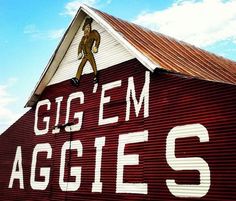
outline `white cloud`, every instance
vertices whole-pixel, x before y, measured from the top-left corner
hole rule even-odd
[[[38,32],[37,27],[36,29],[36,25],[32,24],[28,24],[30,25],[25,26],[24,31],[25,34],[33,34]]]
[[[18,80],[14,78],[10,78],[4,85],[0,85],[0,135],[6,129],[19,118],[21,114],[20,114],[16,112],[11,109],[11,105],[15,103],[17,101],[17,97],[9,93],[9,88],[15,85],[17,81]]]
[[[65,29],[64,28],[62,29],[50,30],[44,31],[40,30],[35,26],[37,25],[31,24],[26,26],[25,25],[24,32],[25,34],[29,35],[34,39],[45,39],[47,40],[58,39],[62,37],[64,33]]]
[[[92,7],[98,8],[111,4],[112,0],[75,0],[68,2],[65,6],[65,11],[62,13],[60,14],[64,15],[68,15],[74,17],[77,11],[82,4],[85,4]]]
[[[142,12],[133,22],[162,33],[190,43],[200,47],[205,47],[213,44],[220,41],[227,40],[236,41],[236,0],[178,0],[170,7],[166,9],[161,11],[151,12]]]
[[[9,41],[5,39],[1,38],[0,43],[0,48],[2,48],[8,45]]]
[[[49,39],[58,39],[62,37],[65,31],[64,27],[63,29],[51,30],[48,31],[47,34],[46,34]]]
[[[112,0],[107,0],[106,3],[108,5],[112,3]]]
[[[82,4],[85,4],[89,6],[95,7],[97,0],[73,0],[75,1],[70,1],[70,2],[66,4],[65,9],[65,11],[61,14],[72,16],[72,17],[75,16],[76,13],[79,8]]]

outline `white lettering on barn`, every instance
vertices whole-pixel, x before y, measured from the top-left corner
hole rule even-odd
[[[45,190],[47,187],[49,182],[50,176],[50,168],[48,167],[41,167],[40,170],[40,176],[43,177],[44,177],[44,181],[36,181],[35,178],[36,166],[38,153],[41,152],[47,152],[47,159],[51,159],[52,155],[52,149],[50,144],[48,143],[44,143],[42,144],[37,144],[34,149],[33,152],[31,168],[30,184],[31,184],[32,189],[37,190]]]
[[[94,147],[96,147],[96,156],[95,171],[95,175],[94,182],[92,184],[92,192],[102,192],[102,188],[101,175],[101,171],[102,155],[102,150],[105,145],[105,139],[107,138],[103,137],[99,137],[101,138],[96,138],[95,141]]]
[[[198,170],[200,177],[200,184],[196,185],[192,184],[191,185],[183,184],[177,184],[174,179],[170,179],[166,180],[166,185],[167,183],[168,188],[173,195],[177,197],[186,197],[187,194],[189,198],[200,198],[206,195],[209,190],[210,186],[210,170],[207,162],[203,159],[199,157],[176,158],[175,153],[175,140],[179,138],[184,138],[195,137],[195,136],[199,138],[200,142],[209,142],[209,137],[207,129],[203,125],[199,124],[189,124],[191,125],[177,126],[171,129],[167,137],[166,144],[166,158],[167,162],[172,169],[176,171],[187,170]]]
[[[202,157],[190,157],[180,158],[176,157],[176,140],[191,137],[198,137],[200,142],[209,142],[209,137],[207,129],[202,124],[190,124],[188,125],[178,125],[172,128],[169,132],[166,139],[166,153],[165,157],[167,165],[175,171],[186,171],[193,170],[199,172],[199,184],[177,184],[175,179],[166,179],[166,186],[172,195],[179,198],[200,198],[206,195],[210,189],[211,181],[209,164]],[[84,93],[80,91],[71,94],[67,97],[60,96],[55,98],[55,102],[51,103],[49,99],[38,101],[35,112],[34,131],[37,138],[48,133],[56,134],[61,132],[59,125],[62,105],[63,100],[66,104],[66,111],[64,128],[67,133],[81,130],[84,123],[83,120],[85,110],[73,112],[77,106],[86,104]],[[144,128],[135,131],[118,133],[117,143],[115,148],[116,152],[116,167],[115,172],[116,178],[110,178],[115,180],[115,193],[138,194],[147,195],[149,184],[144,182],[127,182],[125,171],[128,166],[136,166],[140,168],[142,153],[136,154],[126,154],[126,146],[134,144],[141,147],[149,141],[149,131]],[[59,174],[59,179],[58,183],[61,191],[78,191],[83,181],[82,172],[86,171],[86,168],[83,169],[83,162],[79,165],[70,167],[69,173],[65,173],[68,160],[66,159],[67,151],[75,150],[78,157],[83,161],[83,149],[86,154],[86,144],[77,139],[64,142],[61,148]],[[127,83],[126,96],[123,103],[126,104],[124,109],[125,113],[123,122],[127,123],[134,118],[141,118],[141,110],[143,107],[143,118],[149,118],[149,99],[150,77],[150,72],[146,71],[145,76],[144,83],[140,94],[137,93],[133,76],[129,77]],[[41,143],[36,145],[33,150],[30,177],[30,185],[33,190],[44,190],[49,186],[51,173],[51,167],[41,167],[37,157],[42,152],[46,153],[46,161],[53,160],[53,149],[49,143]],[[124,85],[124,81],[118,80],[110,83],[103,84],[100,97],[98,121],[96,122],[96,126],[102,126],[110,124],[114,124],[121,121],[121,115],[117,114],[107,117],[104,116],[105,111],[110,111],[108,106],[114,99],[110,94]],[[94,138],[94,168],[94,179],[91,188],[91,192],[96,193],[102,193],[104,181],[102,177],[103,163],[103,152],[109,142],[108,136],[99,136]],[[8,188],[13,188],[13,182],[19,182],[19,188],[24,189],[23,167],[21,146],[18,146],[16,152],[11,174]],[[40,172],[41,180],[36,182],[36,167],[40,167]],[[50,110],[56,106],[56,113],[54,118],[50,118]],[[66,175],[74,178],[74,181],[68,181]],[[93,93],[98,93],[96,85],[96,91],[94,88]],[[69,124],[71,119],[73,119],[73,124]],[[55,125],[50,130],[49,125]],[[49,122],[53,119],[56,122]],[[130,106],[133,102],[133,107]],[[136,115],[131,115],[131,112]]]
[[[57,97],[55,100],[55,101],[57,104],[57,110],[56,117],[55,126],[53,130],[52,131],[53,134],[59,133],[60,132],[60,128],[57,127],[58,123],[59,125],[60,111],[61,107],[61,103],[63,99],[62,95],[61,97]]]
[[[14,180],[19,180],[20,185],[20,189],[24,189],[23,171],[22,162],[22,153],[21,146],[17,146],[15,157],[14,161],[11,175],[9,184],[8,188],[12,188]],[[17,165],[18,167],[18,172],[17,169]]]
[[[129,77],[128,81],[128,85],[126,99],[127,104],[126,109],[126,121],[129,121],[130,117],[130,111],[131,101],[131,97],[132,97],[135,108],[135,113],[137,118],[141,108],[143,101],[144,103],[144,118],[147,118],[149,115],[149,94],[150,76],[150,72],[148,71],[146,71],[145,76],[145,82],[138,102],[136,98],[136,94],[135,90],[134,81],[133,77]]]
[[[121,85],[121,80],[117,81],[103,85],[102,87],[102,91],[100,104],[99,115],[99,125],[103,125],[107,124],[114,123],[118,122],[119,117],[117,116],[104,119],[103,114],[104,109],[104,105],[105,103],[109,103],[111,98],[110,96],[105,97],[105,92],[108,90],[110,90],[114,88],[122,86]]]
[[[34,131],[36,135],[42,135],[47,134],[49,130],[49,126],[50,118],[49,116],[43,118],[43,122],[47,123],[46,124],[45,128],[40,130],[38,127],[38,119],[40,106],[41,107],[45,105],[47,106],[47,110],[50,110],[51,106],[51,102],[47,99],[45,100],[39,101],[36,107],[35,116]]]
[[[66,141],[63,145],[61,150],[61,154],[60,171],[59,184],[62,191],[75,191],[79,189],[81,182],[81,174],[82,168],[80,167],[71,167],[70,173],[72,174],[70,175],[75,177],[75,181],[73,182],[65,182],[64,179],[65,175],[64,177],[66,158],[66,151],[69,150],[73,150],[73,149],[77,150],[77,157],[82,157],[83,151],[83,147],[79,139],[75,141]]]
[[[130,165],[138,165],[139,163],[139,155],[135,154],[133,154],[125,155],[125,147],[127,144],[143,142],[148,141],[148,131],[146,130],[142,132],[137,132],[125,134],[120,135],[119,138],[118,148],[117,157],[117,164],[116,185],[116,192],[119,193],[128,193],[143,194],[147,194],[147,188],[149,186],[145,183],[125,183],[124,180],[124,170],[125,166]]]

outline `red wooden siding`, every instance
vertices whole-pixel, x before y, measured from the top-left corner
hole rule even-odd
[[[51,103],[51,108],[48,112],[45,105],[41,107],[39,113],[39,128],[43,129],[45,125],[42,120],[44,116],[50,116],[49,133],[37,136],[34,133],[34,118],[35,108],[33,108],[6,131],[0,138],[0,200],[7,200],[112,200],[204,200],[208,201],[223,200],[235,200],[236,172],[236,90],[235,86],[182,77],[172,74],[155,72],[150,74],[149,107],[149,117],[143,118],[143,105],[137,118],[135,114],[134,107],[131,101],[130,121],[125,121],[126,111],[126,93],[129,77],[134,77],[137,100],[141,93],[144,83],[146,69],[136,60],[132,60],[101,71],[97,92],[93,94],[92,74],[82,76],[80,88],[72,87],[69,81],[47,87],[39,100],[49,99]],[[174,171],[168,164],[166,158],[166,144],[167,136],[171,129],[177,126],[189,125],[200,124],[207,129],[209,136],[209,142],[200,142],[198,137],[180,138],[176,140],[175,154],[177,158],[194,157],[202,158],[208,164],[210,171],[210,187],[208,193],[203,198],[176,198],[169,190],[166,183],[166,179],[173,179],[179,184],[199,184],[199,172],[195,170]],[[119,136],[122,134],[148,131],[148,141],[125,145],[125,154],[139,154],[139,165],[124,166],[124,182],[131,183],[147,183],[147,194],[124,193],[116,193],[117,152]],[[74,112],[84,111],[82,130],[70,134],[64,131],[57,134],[52,134],[56,116],[56,107],[55,98],[64,96],[61,106],[59,123],[65,123],[66,111],[66,102],[70,94],[81,90],[84,94],[84,104],[80,104],[78,99],[72,100],[70,121],[72,121]],[[65,141],[81,140],[83,148],[83,156],[78,158],[76,150],[68,151],[65,159],[69,162],[65,169],[65,181],[75,181],[74,177],[68,176],[70,167],[82,166],[81,186],[74,192],[62,192],[59,184],[61,149]],[[37,157],[36,174],[36,181],[45,181],[40,175],[40,167],[50,167],[50,179],[46,190],[33,190],[30,184],[30,176],[33,148],[40,143],[49,143],[52,148],[52,159],[46,159],[46,152],[40,152]],[[104,105],[104,118],[118,116],[120,120],[116,123],[98,126],[99,108],[102,84],[121,80],[121,86],[106,91],[106,96],[111,96],[111,102]],[[101,179],[103,184],[101,193],[92,193],[92,185],[94,178],[96,150],[94,146],[95,138],[106,136],[102,154]],[[19,180],[15,179],[12,188],[8,187],[17,146],[21,146],[24,182],[24,189],[20,189]]]

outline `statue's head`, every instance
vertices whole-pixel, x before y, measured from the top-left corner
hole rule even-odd
[[[83,30],[85,35],[89,34],[91,31],[91,26],[93,19],[91,18],[86,18],[83,26],[82,29]]]

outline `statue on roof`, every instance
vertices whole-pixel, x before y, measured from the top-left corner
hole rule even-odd
[[[96,83],[98,83],[98,75],[96,63],[93,53],[97,53],[100,43],[100,35],[97,30],[92,30],[92,25],[93,19],[91,18],[86,18],[84,23],[82,29],[84,32],[84,34],[79,44],[78,49],[78,58],[79,60],[82,59],[78,68],[76,75],[76,77],[72,78],[71,81],[72,85],[77,86],[79,86],[80,80],[81,74],[82,76],[83,69],[88,60],[91,65],[94,73],[94,78],[93,82]]]

